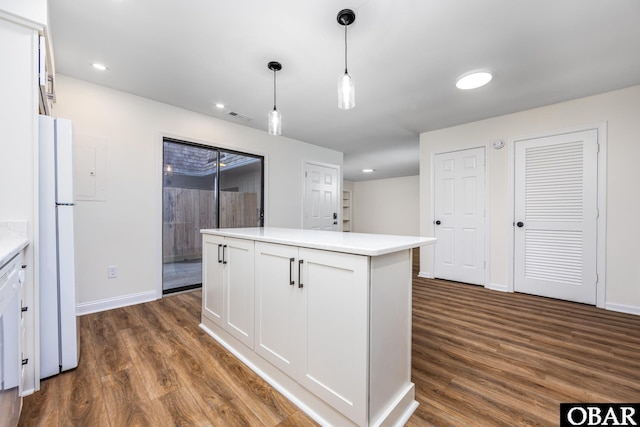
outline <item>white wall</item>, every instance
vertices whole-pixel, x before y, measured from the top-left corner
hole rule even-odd
[[[260,131],[86,82],[62,75],[57,75],[57,100],[52,115],[72,119],[75,133],[107,139],[107,201],[77,201],[76,218],[76,262],[79,312],[88,312],[155,298],[160,288],[161,276],[161,217],[162,135],[265,156],[265,226],[301,227],[302,220],[303,160],[317,161],[342,166],[342,153],[283,137],[275,137]],[[107,279],[107,267],[111,265],[118,265],[119,278]]]
[[[353,232],[419,236],[419,199],[420,195],[419,186],[419,176],[413,176],[387,179],[353,182]]]
[[[432,235],[431,200],[431,156],[436,153],[479,146],[487,146],[490,229],[490,283],[503,287],[508,283],[509,266],[507,262],[512,246],[508,236],[513,223],[509,210],[509,155],[513,139],[607,122],[607,167],[606,306],[611,309],[640,313],[640,223],[637,216],[640,211],[640,194],[637,187],[640,182],[640,168],[637,163],[640,158],[640,85],[625,89],[440,130],[421,134],[420,143],[420,227],[422,235]],[[421,274],[432,275],[432,247],[421,252]],[[507,142],[507,146],[499,151],[489,148],[489,142],[500,138]]]

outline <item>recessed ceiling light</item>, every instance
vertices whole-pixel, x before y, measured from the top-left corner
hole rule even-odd
[[[375,169],[362,169],[362,172],[365,173],[371,173],[375,171]]]
[[[218,109],[222,109],[226,106],[222,103],[216,103],[215,105]]]
[[[473,89],[478,88],[485,85],[491,81],[492,77],[491,73],[484,71],[479,72],[473,72],[462,76],[458,79],[456,83],[456,87],[463,90]]]
[[[98,63],[92,63],[92,66],[96,69],[102,71],[108,70],[107,69],[107,67],[105,65]]]

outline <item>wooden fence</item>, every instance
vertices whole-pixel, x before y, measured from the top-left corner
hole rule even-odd
[[[202,242],[200,229],[216,228],[216,213],[215,192],[211,190],[203,190],[179,188],[165,188],[163,196],[163,262],[171,262],[201,258]],[[256,193],[224,192],[220,193],[220,228],[237,227],[250,227],[258,225],[258,199]]]

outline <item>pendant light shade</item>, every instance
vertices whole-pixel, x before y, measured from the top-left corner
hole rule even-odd
[[[268,68],[273,71],[274,79],[274,102],[273,109],[268,115],[268,133],[272,135],[281,135],[281,130],[282,118],[281,113],[277,110],[276,103],[276,72],[281,70],[282,68],[281,64],[276,61],[272,61],[268,63]]]
[[[338,80],[338,107],[341,109],[350,109],[355,107],[355,90],[352,77],[348,74],[347,59],[347,27],[355,21],[355,13],[350,9],[344,9],[339,12],[337,16],[337,20],[339,24],[344,26],[345,32],[345,67],[344,74],[341,75]]]
[[[345,72],[338,80],[338,107],[341,109],[349,109],[354,108],[355,104],[355,90],[353,80],[346,70]]]
[[[282,118],[280,113],[275,107],[268,115],[268,130],[269,134],[274,135],[281,135],[281,128]]]

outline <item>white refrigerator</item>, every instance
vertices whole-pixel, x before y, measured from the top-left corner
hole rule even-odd
[[[46,378],[77,366],[79,357],[79,331],[77,326],[75,266],[74,257],[74,210],[72,124],[70,120],[58,119],[47,116],[39,116],[39,294],[40,316],[40,378]]]

